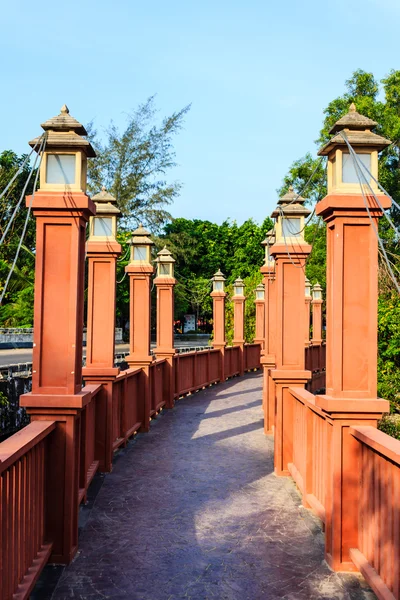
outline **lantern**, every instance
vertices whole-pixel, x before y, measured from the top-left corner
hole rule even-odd
[[[243,280],[239,277],[240,278],[237,278],[233,285],[234,292],[234,296],[244,296],[244,284]]]
[[[312,291],[312,296],[313,300],[322,300],[322,288],[318,282],[313,286]]]
[[[157,277],[174,278],[174,265],[175,261],[172,256],[170,251],[165,247],[157,254],[157,258],[155,261],[157,269]]]
[[[59,115],[46,121],[41,126],[47,133],[47,138],[40,169],[40,189],[52,191],[73,191],[86,192],[87,168],[87,158],[95,157],[96,155],[89,141],[80,136],[87,136],[85,128],[73,117],[69,113],[68,107],[64,104]],[[35,147],[39,141],[39,137],[29,142],[31,147]]]
[[[220,269],[219,269],[211,280],[213,284],[213,292],[225,292],[225,278],[223,274]]]
[[[263,284],[261,283],[256,287],[255,291],[256,295],[256,300],[264,301],[265,299],[265,288]]]
[[[356,110],[356,106],[352,103],[347,114],[337,121],[330,131],[333,136],[319,151],[319,155],[328,157],[327,179],[328,183],[328,194],[335,193],[361,193],[360,182],[364,183],[366,179],[375,193],[379,192],[378,186],[368,174],[367,169],[377,181],[378,175],[378,152],[390,144],[390,141],[370,131],[378,124],[371,119],[360,114]],[[353,148],[359,161],[364,165],[357,166],[341,133],[344,133],[349,143]]]
[[[89,241],[116,241],[117,223],[117,218],[120,214],[120,210],[116,207],[116,199],[106,191],[105,187],[103,187],[101,192],[92,197],[92,199],[96,205],[96,215],[90,218],[89,232]]]
[[[310,215],[311,211],[303,206],[306,200],[294,192],[293,188],[291,185],[288,192],[278,200],[278,206],[271,215],[276,221],[276,243],[286,244],[300,243],[304,243],[304,221],[306,216]]]
[[[151,234],[140,224],[139,228],[135,230],[132,234],[132,238],[130,243],[131,247],[131,253],[130,264],[138,265],[142,264],[146,264],[146,265],[151,263],[151,247],[155,244],[148,236]]]
[[[261,245],[265,247],[265,256],[264,265],[268,267],[273,267],[274,265],[274,259],[270,254],[270,248],[274,245],[275,241],[275,231],[276,230],[272,229],[266,233],[266,237],[261,244]]]
[[[310,282],[308,278],[306,276],[305,281],[305,297],[307,298],[311,298],[311,291],[312,287]]]

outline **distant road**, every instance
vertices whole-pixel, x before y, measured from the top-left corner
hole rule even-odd
[[[0,349],[0,367],[21,363],[32,363],[32,348],[25,348],[23,349]],[[203,340],[196,342],[177,342],[175,348],[181,348],[206,345]],[[117,344],[115,348],[116,355],[117,354],[129,351],[129,344]],[[86,356],[86,349],[84,346],[83,351],[83,355]]]

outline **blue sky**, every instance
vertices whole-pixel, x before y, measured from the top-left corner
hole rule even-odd
[[[314,141],[318,134],[325,105],[344,90],[344,83],[356,68],[372,71],[379,80],[393,68],[400,68],[398,44],[399,0],[302,0],[272,2],[268,0],[136,1],[72,0],[68,2],[14,0],[3,4],[0,12],[1,34],[0,39],[2,92],[0,96],[0,150],[11,148],[18,152],[27,151],[27,141],[40,133],[40,123],[58,113],[62,104],[67,103],[72,115],[85,124],[93,118],[98,129],[105,128],[111,119],[123,126],[127,113],[155,92],[161,117],[192,103],[185,125],[175,144],[179,166],[171,174],[172,178],[181,180],[184,186],[180,197],[171,208],[172,215],[221,221],[228,217],[241,223],[249,216],[260,222],[273,211],[277,198],[276,190],[292,161],[315,149]]]

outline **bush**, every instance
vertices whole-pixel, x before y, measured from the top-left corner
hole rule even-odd
[[[382,431],[390,436],[400,440],[400,415],[396,414],[386,415],[378,422],[378,430]]]

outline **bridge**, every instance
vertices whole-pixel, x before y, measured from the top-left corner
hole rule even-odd
[[[130,262],[126,269],[130,284],[130,337],[126,371],[114,366],[116,261],[121,251],[115,236],[118,211],[114,198],[104,189],[91,199],[86,193],[85,160],[94,154],[83,128],[66,110],[43,124],[44,135],[30,143],[41,152],[40,187],[27,201],[37,222],[35,318],[31,392],[21,396],[20,403],[30,416],[30,423],[0,445],[1,600],[40,598],[48,584],[48,564],[64,565],[51,597],[174,599],[179,598],[372,598],[400,600],[399,555],[400,535],[399,486],[400,443],[377,429],[377,422],[390,407],[376,392],[377,221],[392,202],[377,186],[377,153],[390,143],[372,131],[376,124],[352,108],[332,129],[333,138],[320,151],[328,157],[328,194],[315,208],[327,224],[327,340],[322,339],[322,292],[317,284],[312,291],[305,277],[305,266],[312,249],[304,240],[305,200],[292,189],[280,199],[273,215],[277,224],[267,238],[262,287],[256,290],[256,336],[253,344],[244,343],[245,297],[241,278],[234,283],[234,345],[225,344],[225,276],[218,270],[213,279],[213,344],[207,350],[176,354],[173,337],[174,289],[174,259],[166,247],[157,254],[155,279],[151,260],[152,238],[142,226],[132,233]],[[370,154],[371,179],[367,190],[344,172],[343,152],[351,155],[357,170],[358,151]],[[83,279],[85,259],[88,263],[87,342],[86,366],[82,369]],[[153,354],[150,350],[150,296],[152,283],[157,289],[157,341]],[[69,156],[74,156],[75,174],[71,174]]]

